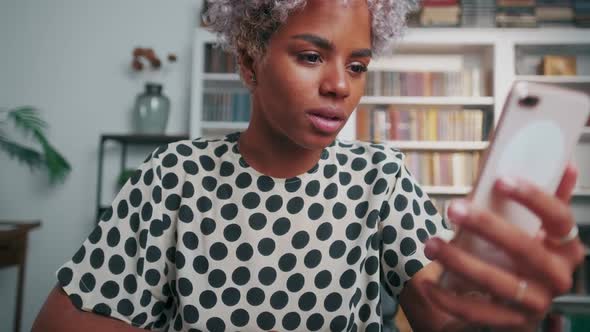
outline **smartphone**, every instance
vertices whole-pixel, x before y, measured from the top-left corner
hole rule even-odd
[[[511,223],[533,236],[540,230],[541,223],[537,216],[523,206],[509,200],[504,200],[492,194],[493,185],[497,179],[504,177],[517,177],[529,181],[547,192],[555,193],[590,113],[590,97],[584,93],[547,84],[518,81],[513,84],[505,103],[497,127],[490,139],[490,143],[481,160],[479,175],[469,196],[473,205],[490,209]],[[504,252],[485,240],[467,231],[458,229],[453,240],[460,247],[486,261],[510,270],[515,268],[514,264]],[[443,271],[439,281],[442,286],[460,294],[479,291],[476,287],[455,276],[449,271]]]

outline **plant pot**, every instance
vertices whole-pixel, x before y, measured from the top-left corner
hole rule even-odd
[[[170,101],[168,97],[162,93],[162,84],[148,83],[145,86],[145,91],[138,95],[136,98],[134,109],[134,119],[135,131],[140,134],[162,134],[165,132],[169,116],[170,108]]]

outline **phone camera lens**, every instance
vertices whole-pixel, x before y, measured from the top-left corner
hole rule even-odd
[[[530,108],[535,107],[538,103],[539,102],[539,98],[535,96],[527,96],[519,99],[519,105],[525,107]]]

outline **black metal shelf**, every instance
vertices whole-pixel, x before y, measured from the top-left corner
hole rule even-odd
[[[111,141],[121,144],[120,168],[121,172],[126,168],[127,156],[127,148],[132,145],[139,146],[159,145],[172,143],[173,142],[188,139],[188,135],[181,134],[179,135],[162,135],[140,134],[104,134],[100,136],[98,167],[98,178],[97,185],[96,208],[96,222],[98,223],[102,214],[109,206],[105,206],[101,204],[103,172],[104,152],[106,142]]]

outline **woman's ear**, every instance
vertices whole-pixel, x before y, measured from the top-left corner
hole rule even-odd
[[[245,50],[240,50],[238,53],[238,61],[240,73],[246,85],[252,90],[257,83],[257,82],[255,61],[253,57]]]

